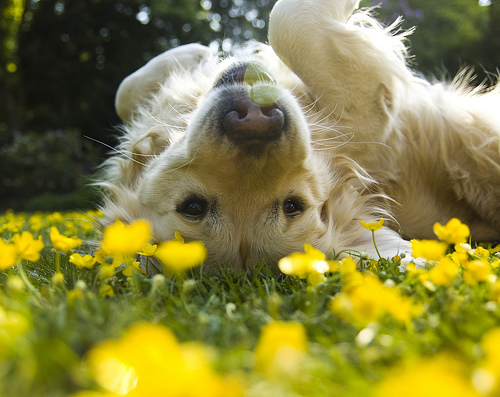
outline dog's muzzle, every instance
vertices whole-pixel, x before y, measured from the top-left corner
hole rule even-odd
[[[222,74],[213,88],[219,89],[222,105],[220,107],[221,133],[232,143],[241,148],[265,146],[269,142],[278,140],[282,136],[286,122],[285,112],[279,105],[282,93],[272,76],[256,64],[248,63],[241,63],[234,66]]]

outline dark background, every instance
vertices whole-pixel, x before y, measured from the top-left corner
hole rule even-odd
[[[228,52],[232,45],[252,38],[265,42],[268,16],[275,0],[20,0],[0,0],[0,209],[40,210],[84,209],[94,206],[97,201],[94,190],[87,186],[98,165],[116,142],[114,128],[119,122],[113,107],[115,92],[121,80],[156,55],[170,48],[192,42],[199,42]],[[376,11],[380,20],[389,25],[399,14],[404,17],[403,29],[417,26],[417,30],[410,38],[412,66],[430,78],[450,79],[462,66],[473,65],[477,76],[476,82],[492,83],[500,66],[500,0],[439,0],[388,0],[372,1],[364,0],[362,6],[382,5]]]

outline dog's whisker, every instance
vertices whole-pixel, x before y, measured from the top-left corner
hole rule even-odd
[[[103,142],[88,136],[84,136],[85,138],[93,141],[105,147],[110,149],[115,153],[117,153],[123,156],[129,160],[133,162],[142,166],[145,166],[146,164],[139,161],[130,156],[135,155],[136,155],[136,153],[132,153],[131,155],[127,154],[127,151],[115,148]]]
[[[169,124],[164,121],[160,119],[154,115],[148,110],[147,112],[148,116],[159,124],[163,126],[168,128],[177,130],[181,131],[184,127],[175,125]],[[175,111],[177,111],[176,109],[172,107]]]

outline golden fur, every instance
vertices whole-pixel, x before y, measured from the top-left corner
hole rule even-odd
[[[404,35],[393,35],[365,12],[354,13],[358,0],[280,0],[272,11],[269,36],[271,46],[253,43],[226,60],[213,56],[207,48],[196,44],[182,46],[160,55],[123,81],[117,94],[116,109],[125,123],[119,153],[105,163],[104,185],[108,191],[103,210],[109,220],[145,218],[152,223],[155,241],[172,239],[176,230],[187,240],[202,240],[208,249],[207,269],[225,266],[247,270],[263,260],[273,267],[278,259],[309,244],[329,254],[349,249],[375,254],[370,232],[360,226],[359,221],[376,221],[383,216],[392,222],[377,233],[378,247],[384,257],[409,252],[409,243],[400,237],[431,238],[433,222],[445,223],[454,215],[470,225],[474,239],[498,239],[500,219],[500,100],[499,89],[484,93],[467,89],[464,84],[431,84],[416,76],[405,65]],[[241,95],[271,98],[285,119],[280,137],[265,143],[253,141],[251,145],[236,143],[220,130],[229,98]],[[248,64],[257,70],[257,78],[222,83],[229,69]],[[192,209],[204,212],[199,216],[191,216]]]

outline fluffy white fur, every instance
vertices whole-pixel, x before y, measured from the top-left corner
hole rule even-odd
[[[401,238],[397,231],[410,238],[432,238],[432,224],[437,221],[444,223],[455,216],[471,226],[473,239],[499,239],[500,203],[500,97],[498,88],[487,93],[469,89],[463,83],[431,85],[410,71],[405,62],[404,35],[394,35],[362,11],[352,15],[359,1],[347,0],[280,0],[272,11],[269,36],[271,47],[255,44],[227,59],[215,58],[206,47],[194,43],[164,53],[124,80],[117,93],[116,108],[125,123],[119,154],[106,161],[104,186],[109,190],[103,210],[109,220],[147,218],[153,226],[155,241],[172,239],[176,230],[187,240],[203,240],[208,250],[207,269],[214,269],[219,265],[246,270],[264,259],[271,267],[280,258],[308,243],[329,254],[349,249],[375,254],[370,232],[360,226],[358,221],[376,221],[382,216],[391,220],[390,227],[377,232],[378,248],[385,257],[409,251],[409,243]],[[258,154],[230,140],[220,130],[227,98],[242,92],[251,96],[271,96],[285,115],[286,121],[279,139],[259,146]],[[235,65],[242,62],[251,63],[267,77],[219,86],[217,82]],[[183,209],[188,201],[205,204],[201,217],[188,217]],[[289,199],[300,201],[300,211],[290,214],[284,210]]]
[[[352,14],[359,4],[357,0],[281,0],[276,4],[271,17],[269,38],[271,45],[280,57],[319,98],[318,105],[328,111],[332,123],[338,120],[349,132],[341,151],[362,165],[397,204],[392,206],[392,211],[404,236],[408,238],[433,238],[432,226],[435,221],[445,223],[453,216],[470,225],[474,240],[491,240],[500,238],[500,88],[485,92],[467,87],[467,76],[460,76],[451,84],[432,84],[415,75],[405,64],[404,35],[391,35],[391,28],[385,30],[373,19],[365,13]]]

